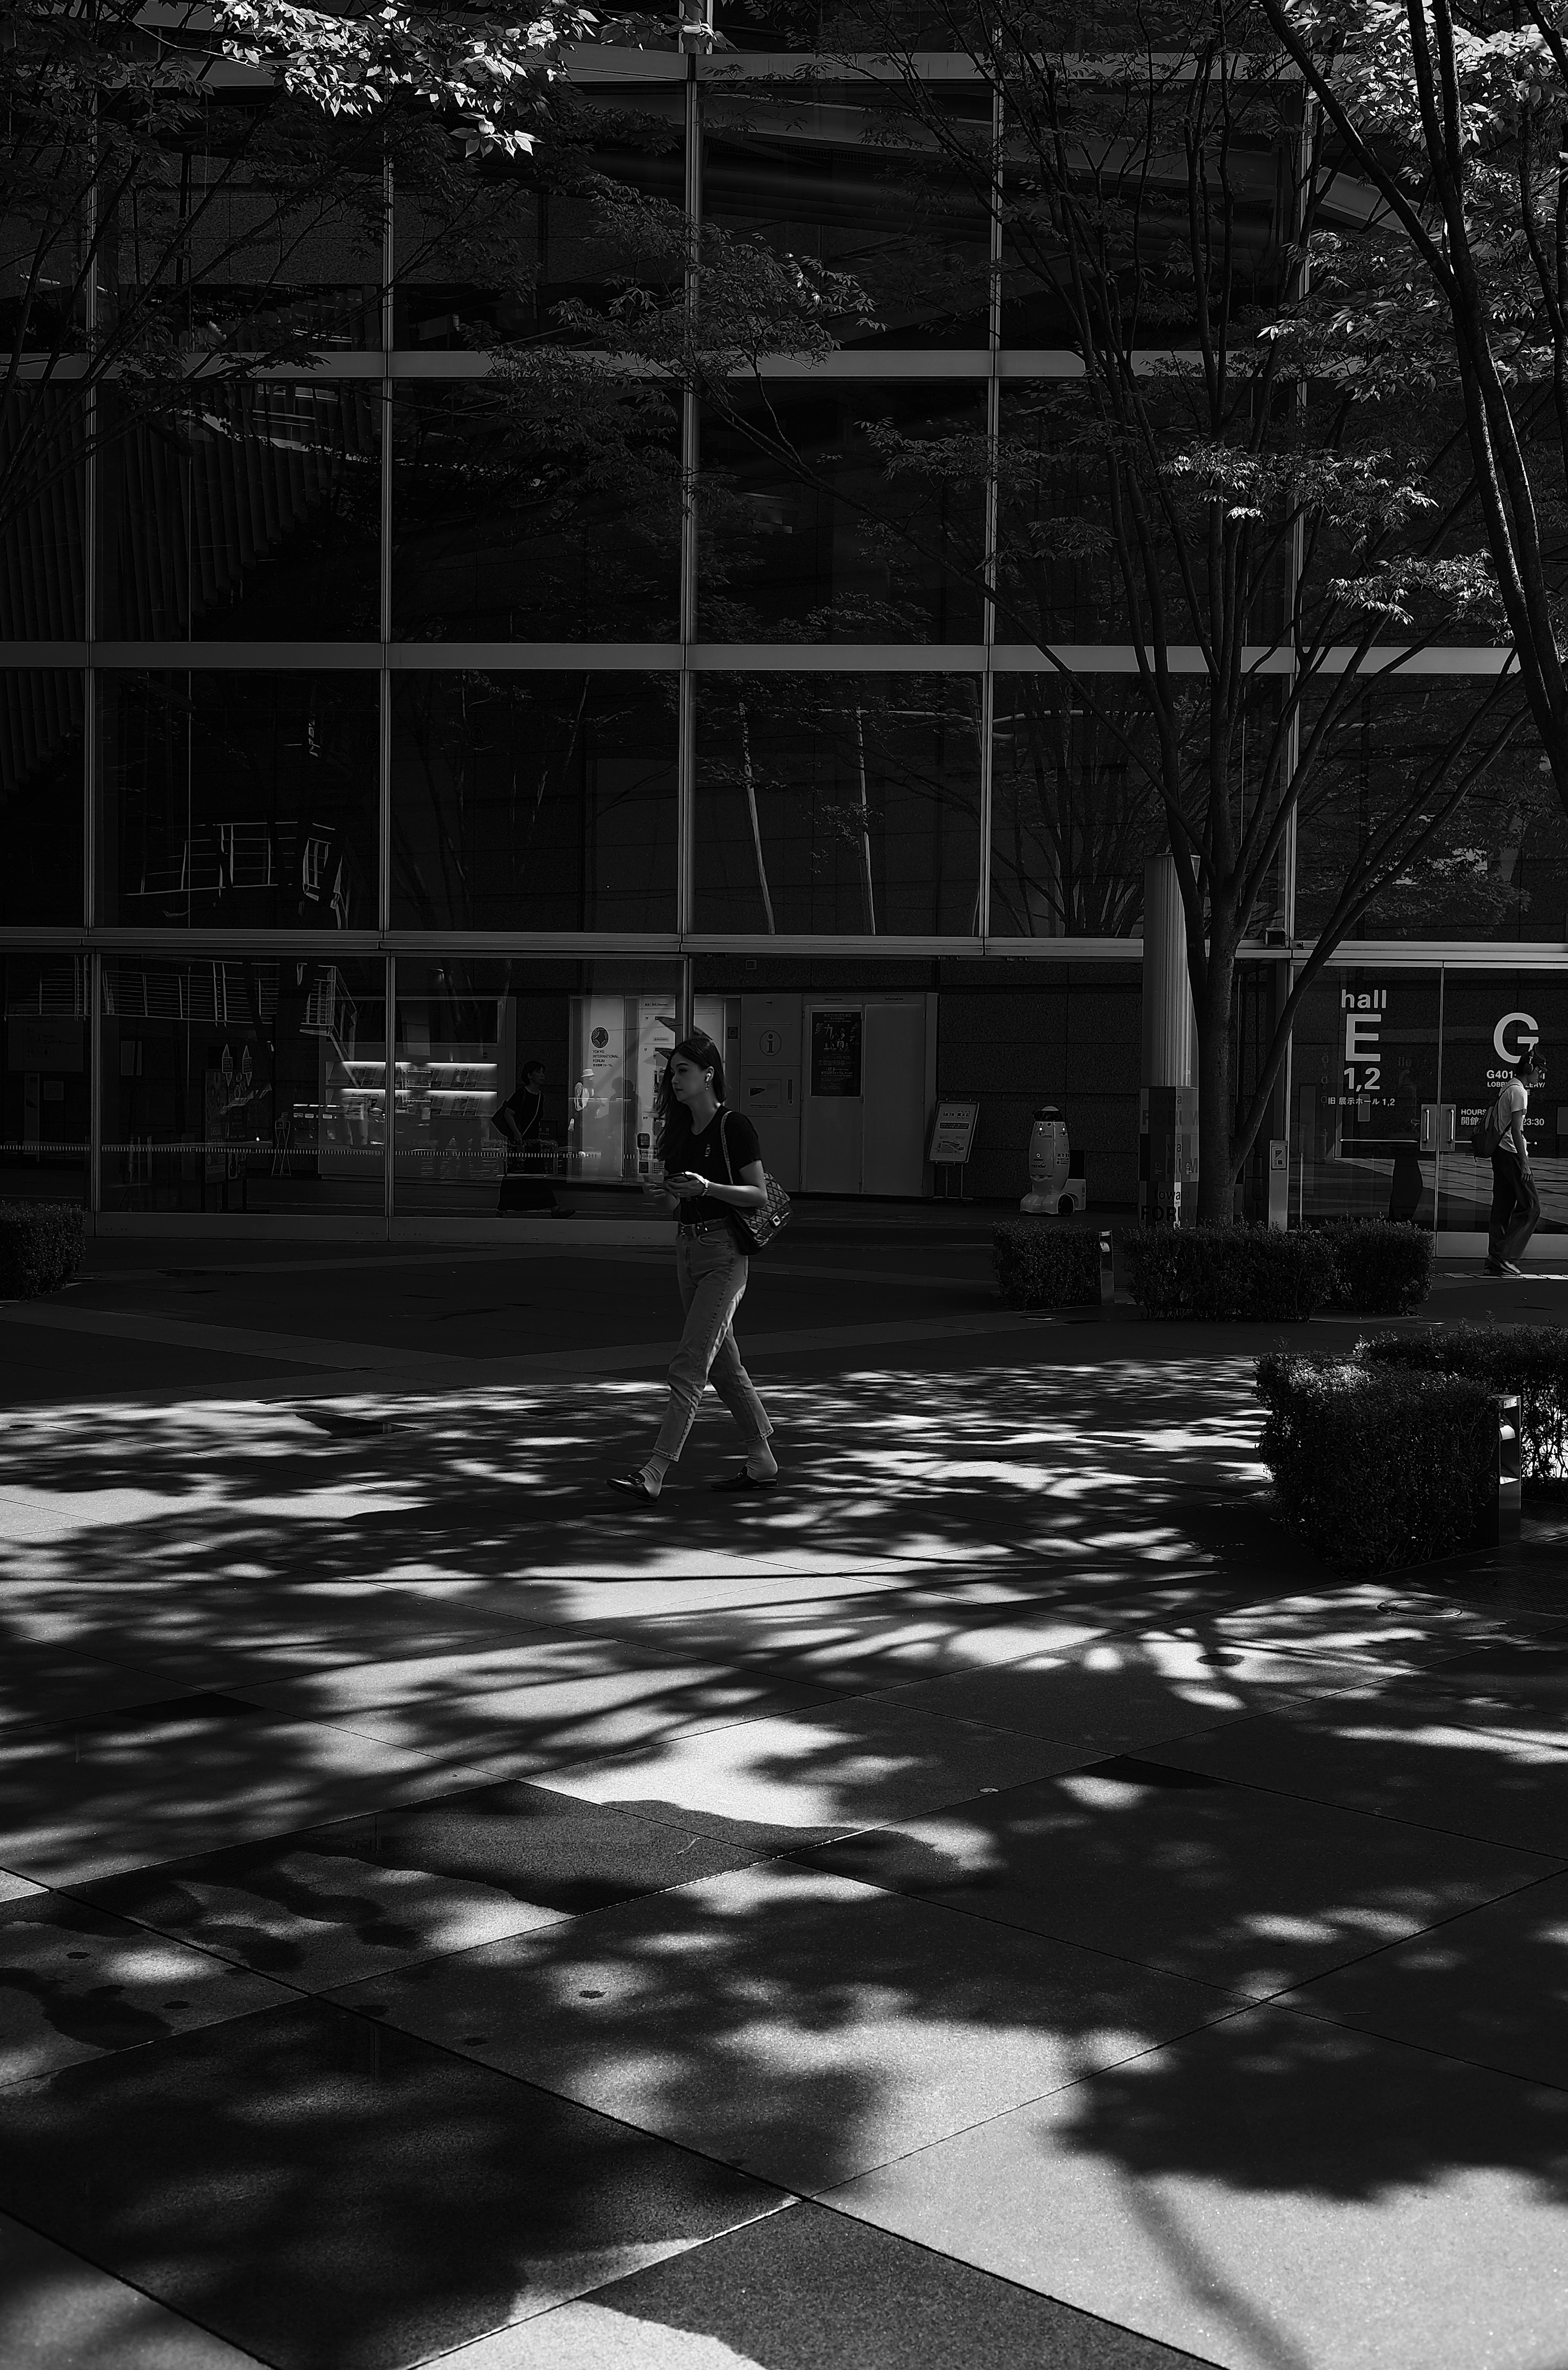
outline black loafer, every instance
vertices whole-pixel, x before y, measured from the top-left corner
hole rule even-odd
[[[659,1502],[657,1494],[650,1490],[640,1469],[636,1469],[627,1473],[609,1477],[609,1486],[614,1490],[634,1497],[647,1504],[653,1505]]]
[[[732,1494],[770,1491],[778,1486],[778,1475],[761,1478],[751,1476],[744,1466],[710,1484],[710,1489],[714,1493]]]

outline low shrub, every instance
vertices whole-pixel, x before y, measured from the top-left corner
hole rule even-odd
[[[1362,1316],[1396,1316],[1415,1314],[1430,1294],[1435,1239],[1429,1230],[1411,1224],[1374,1221],[1336,1223],[1320,1230],[1332,1251],[1334,1270],[1333,1306]]]
[[[85,1246],[83,1211],[79,1205],[60,1203],[0,1202],[0,1298],[30,1298],[58,1288],[75,1278],[81,1269]]]
[[[1353,1573],[1367,1575],[1435,1559],[1487,1543],[1494,1533],[1499,1424],[1493,1389],[1471,1376],[1274,1352],[1258,1361],[1256,1389],[1268,1412],[1261,1441],[1282,1514],[1319,1555]]]
[[[1008,1220],[993,1226],[993,1259],[1003,1304],[1012,1307],[1067,1307],[1099,1304],[1101,1294],[1099,1235],[1094,1229],[1063,1226],[1044,1218]]]
[[[1376,1370],[1460,1376],[1474,1380],[1494,1393],[1517,1393],[1520,1403],[1521,1474],[1526,1488],[1568,1483],[1568,1329],[1546,1326],[1522,1327],[1461,1325],[1411,1336],[1392,1333],[1365,1337],[1356,1346],[1357,1361]]]
[[[1239,1225],[1142,1229],[1118,1237],[1133,1300],[1151,1317],[1216,1320],[1304,1321],[1329,1299],[1334,1284],[1333,1256],[1325,1237],[1319,1232],[1291,1232]]]

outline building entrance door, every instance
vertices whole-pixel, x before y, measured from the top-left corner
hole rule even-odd
[[[808,1005],[805,1014],[806,1099],[803,1135],[803,1187],[809,1192],[854,1196],[861,1191],[864,1047],[864,1008],[859,1004]]]
[[[928,1010],[925,997],[806,1002],[802,1032],[803,1108],[801,1135],[801,1185],[808,1193],[919,1197],[928,1189],[925,1147],[929,1099],[928,1071]]]

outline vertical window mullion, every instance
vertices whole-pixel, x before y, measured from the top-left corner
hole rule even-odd
[[[1003,92],[999,79],[992,88],[991,132],[992,144],[988,270],[986,411],[986,464],[982,636],[986,657],[981,689],[979,880],[974,930],[984,943],[989,937],[990,918],[995,705],[993,654],[996,638],[995,599],[997,581],[998,510],[997,461],[999,432],[1001,320]]]

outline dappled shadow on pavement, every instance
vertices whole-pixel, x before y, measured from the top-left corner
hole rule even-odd
[[[1487,2327],[1505,2332],[1499,2362],[1549,2364],[1561,2319],[1520,2271],[1513,2230],[1555,2263],[1568,2226],[1568,2085],[1551,2022],[1563,1992],[1568,1689],[1532,1631],[1407,1589],[1332,1586],[1266,1519],[1246,1368],[1238,1362],[867,1375],[775,1386],[791,1479],[775,1501],[738,1507],[687,1488],[648,1516],[599,1499],[600,1477],[656,1397],[631,1386],[273,1407],[91,1409],[18,1421],[1,1443],[0,1865],[90,1896],[94,1920],[52,1942],[29,1911],[26,2031],[73,2049],[0,2088],[0,2204],[285,2370],[396,2370],[768,2211],[792,2189],[1244,2370],[1481,2359]],[[184,1962],[135,1965],[138,1935],[281,1987],[190,2031]],[[1370,2357],[1345,2332],[1379,2281],[1401,2295],[1400,2342]]]

